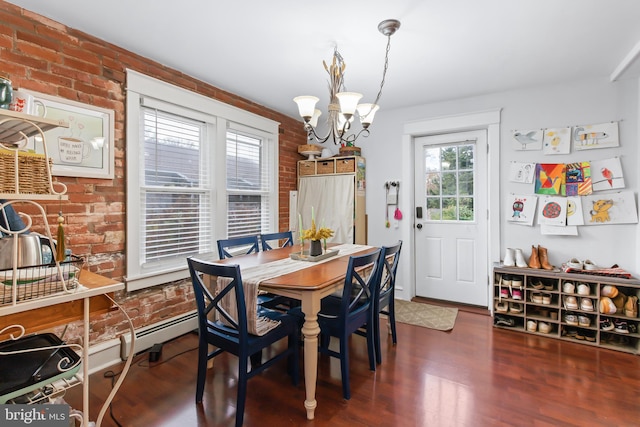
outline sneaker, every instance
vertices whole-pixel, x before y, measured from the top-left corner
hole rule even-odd
[[[523,304],[519,303],[510,302],[509,305],[509,312],[514,313],[521,313],[523,310]]]
[[[575,326],[579,325],[579,321],[577,316],[576,315],[571,313],[567,313],[564,317],[564,321],[569,325]]]
[[[614,329],[614,325],[613,324],[609,318],[602,318],[600,321],[600,329],[604,331],[610,331]]]
[[[509,298],[509,290],[506,288],[501,288],[500,291],[500,297],[503,298]]]
[[[590,294],[590,287],[589,285],[584,283],[580,283],[577,287],[577,293],[584,296]]]
[[[566,293],[574,293],[575,289],[575,285],[571,282],[565,282],[563,285],[563,292]]]
[[[551,330],[551,326],[549,323],[540,321],[538,325],[538,331],[542,333],[548,334]]]
[[[531,287],[536,290],[540,290],[544,288],[544,284],[540,281],[535,282],[537,283],[532,283]]]
[[[522,289],[519,289],[515,288],[513,289],[512,290],[512,298],[515,300],[522,300],[523,298],[523,296]]]
[[[495,306],[495,310],[496,312],[505,313],[508,311],[508,303],[506,302],[496,302]]]
[[[596,342],[596,333],[592,331],[590,332],[586,332],[585,335],[585,339],[590,342]]]
[[[542,303],[546,305],[552,304],[551,303],[551,295],[549,294],[542,294]]]
[[[578,315],[578,322],[579,326],[584,327],[589,327],[591,323],[591,320],[589,316],[583,315]]]
[[[494,319],[494,321],[495,325],[502,326],[512,327],[515,323],[514,319],[496,315]]]
[[[577,259],[575,258],[573,258],[567,262],[566,265],[570,268],[580,270],[584,269],[583,268],[583,263]]]
[[[584,261],[583,264],[585,270],[597,270],[600,268],[592,262],[593,261],[587,259],[587,260]]]
[[[562,333],[562,335],[567,337],[570,338],[575,338],[577,331],[575,328],[563,328]]]
[[[527,323],[527,331],[532,332],[536,332],[537,328],[537,321],[533,320],[528,320]]]
[[[543,297],[541,293],[533,293],[531,296],[531,300],[533,303],[537,303],[539,304],[543,303]]]
[[[578,309],[578,305],[576,297],[570,296],[566,296],[564,299],[564,305],[565,309],[572,310],[576,310]]]
[[[581,298],[580,301],[580,309],[584,311],[593,311],[594,309],[593,304],[590,298]]]
[[[624,320],[616,319],[614,322],[614,331],[620,333],[628,334],[629,332],[628,325],[626,321]]]

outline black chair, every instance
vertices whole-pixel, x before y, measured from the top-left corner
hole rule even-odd
[[[397,339],[395,319],[395,286],[396,274],[402,245],[402,241],[399,242],[393,246],[381,248],[381,254],[378,261],[380,278],[377,292],[378,297],[375,303],[373,324],[374,328],[375,346],[376,362],[380,365],[382,361],[380,340],[381,335],[380,326],[380,313],[387,315],[389,328],[392,336],[393,345],[397,344]]]
[[[230,258],[234,257],[234,252],[239,252],[235,255],[242,254],[249,254],[259,252],[259,244],[258,235],[253,236],[248,236],[236,237],[225,239],[221,239],[217,241],[218,253],[220,259]],[[228,251],[234,249],[235,247],[236,251]]]
[[[321,330],[319,351],[323,353],[340,359],[343,395],[346,400],[350,399],[349,363],[348,342],[349,336],[365,325],[372,324],[377,282],[379,278],[379,265],[378,260],[380,253],[380,248],[375,251],[366,255],[350,257],[341,298],[328,296],[322,300],[321,309],[318,315],[318,321]],[[375,371],[375,349],[374,328],[367,328],[367,346],[370,370]],[[339,341],[339,352],[329,349],[330,337],[336,337]],[[290,311],[301,319],[304,315],[299,308],[294,308]]]
[[[264,251],[272,250],[274,247],[269,242],[278,241],[278,247],[282,248],[289,246],[293,246],[293,236],[291,231],[287,231],[285,232],[279,232],[275,233],[261,234],[260,237],[263,252]],[[281,244],[280,241],[284,241]]]
[[[299,331],[297,319],[285,313],[260,308],[258,314],[280,322],[278,326],[261,336],[248,334],[248,321],[241,275],[239,266],[209,263],[190,257],[188,263],[194,290],[198,312],[199,332],[198,367],[196,391],[196,403],[202,403],[208,360],[226,351],[237,356],[239,365],[236,416],[236,426],[242,426],[247,388],[247,380],[285,357],[289,357],[289,370],[294,386],[299,383],[299,350],[298,337]],[[261,350],[288,336],[288,348],[276,354],[267,361],[255,364],[251,362],[251,368],[248,372],[248,360],[252,355],[260,354]],[[203,281],[203,276],[229,277],[231,281],[217,295],[213,295]],[[222,299],[229,294],[235,294],[238,319],[232,319],[221,305]],[[209,353],[209,345],[217,347]],[[232,326],[228,326],[220,320],[223,319]]]

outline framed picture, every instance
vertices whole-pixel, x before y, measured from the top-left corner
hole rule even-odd
[[[68,128],[55,128],[44,132],[48,156],[53,160],[52,175],[57,176],[83,177],[109,179],[114,178],[114,111],[53,96],[31,92],[36,100],[42,103],[38,108],[37,115],[43,116],[48,119],[63,120],[69,124]],[[34,150],[39,153],[44,153],[43,143],[40,137],[34,137]]]

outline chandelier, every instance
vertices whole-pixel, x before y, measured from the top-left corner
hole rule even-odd
[[[377,96],[373,103],[358,103],[363,96],[359,93],[346,91],[344,77],[346,65],[343,58],[335,47],[333,57],[330,67],[324,60],[323,65],[329,76],[329,99],[327,125],[329,129],[325,136],[319,136],[316,130],[321,111],[315,108],[319,98],[312,96],[299,96],[293,99],[298,106],[299,112],[304,121],[304,126],[309,139],[321,143],[331,140],[337,145],[346,146],[351,146],[361,135],[365,137],[369,135],[369,128],[379,107],[378,103],[381,96],[387,70],[391,36],[399,29],[401,21],[391,19],[380,22],[378,29],[387,39],[387,44],[382,78]],[[357,132],[349,132],[356,113],[360,119],[361,129]]]

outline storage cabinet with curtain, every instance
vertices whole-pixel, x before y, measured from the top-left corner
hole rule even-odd
[[[304,160],[298,162],[298,212],[302,218],[304,229],[308,228],[311,222],[312,206],[317,227],[330,227],[334,232],[334,236],[327,242],[366,244],[367,240],[367,226],[365,190],[365,158],[358,156],[348,156],[323,159]]]

